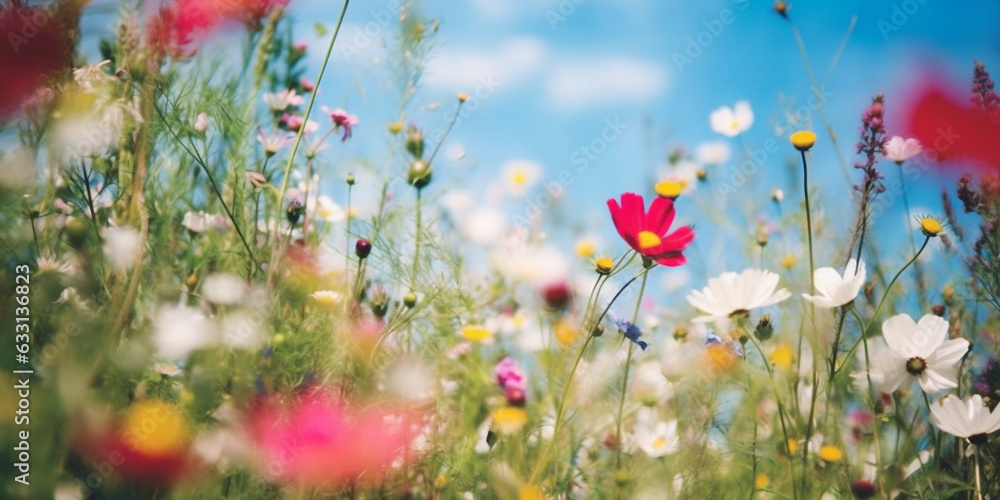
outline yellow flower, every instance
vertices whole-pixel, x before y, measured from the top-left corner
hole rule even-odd
[[[770,484],[770,480],[768,476],[764,474],[759,474],[755,479],[755,487],[758,489],[764,489]]]
[[[781,263],[782,266],[787,269],[794,267],[797,261],[795,256],[789,254],[782,258]]]
[[[392,122],[388,127],[388,129],[391,133],[396,134],[403,130],[403,123],[401,122]]]
[[[820,448],[818,452],[818,456],[823,460],[831,463],[840,461],[842,459],[843,453],[841,449],[835,446],[831,445],[825,445]]]
[[[575,250],[578,256],[584,259],[588,259],[592,257],[596,251],[596,245],[593,239],[585,238],[580,240],[576,243]]]
[[[793,352],[790,346],[781,343],[773,352],[770,357],[771,363],[778,368],[783,370],[787,370],[791,368],[794,357],[793,356]]]
[[[462,103],[466,102],[468,98],[468,94],[465,93],[465,92],[461,92],[457,94],[457,98],[460,103]]]
[[[544,494],[539,488],[535,486],[528,485],[521,488],[519,494],[519,500],[544,500],[545,498]]]
[[[323,309],[332,310],[341,305],[343,297],[340,293],[329,290],[319,290],[311,294],[310,298],[315,305]]]
[[[493,423],[502,433],[509,434],[515,432],[522,428],[528,421],[528,416],[524,409],[510,406],[505,406],[494,411],[493,416]]]
[[[790,455],[795,455],[797,451],[798,443],[798,442],[792,439],[788,439],[787,442],[787,450]]]
[[[673,200],[679,197],[686,186],[684,182],[680,181],[667,180],[660,182],[655,185],[655,191],[659,196]]]
[[[921,230],[926,237],[935,237],[943,230],[943,226],[937,219],[928,216],[921,219],[920,224]]]
[[[189,438],[189,431],[183,414],[174,406],[164,402],[155,400],[145,400],[132,405],[125,417],[123,425],[124,436],[137,451],[145,455],[156,456],[161,456],[179,452],[186,448]]]
[[[706,346],[705,353],[705,360],[708,369],[714,376],[728,371],[736,365],[739,360],[739,356],[731,346],[726,343],[713,343]]]
[[[817,139],[817,135],[810,131],[799,131],[791,134],[790,140],[795,148],[800,151],[807,151],[813,147]]]
[[[492,333],[483,326],[481,325],[468,325],[462,328],[462,335],[469,341],[483,343],[492,339]]]
[[[606,257],[601,257],[596,260],[596,269],[599,274],[606,275],[610,274],[612,270],[614,265],[614,261],[610,258]]]
[[[449,481],[447,477],[444,475],[440,475],[435,478],[434,482],[434,486],[439,489],[443,488],[447,485]]]
[[[579,330],[572,322],[572,321],[565,318],[560,318],[553,326],[553,333],[558,342],[563,346],[569,346],[575,343],[579,337]]]

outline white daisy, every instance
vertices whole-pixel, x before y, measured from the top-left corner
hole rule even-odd
[[[705,322],[726,319],[737,313],[746,313],[753,309],[769,306],[789,298],[791,294],[785,288],[775,291],[780,277],[776,274],[765,270],[755,269],[746,269],[741,273],[727,272],[716,278],[709,279],[708,286],[701,291],[694,290],[687,298],[688,302],[706,315],[691,320],[695,322]]]
[[[819,295],[802,294],[803,298],[822,308],[832,308],[841,306],[851,302],[855,299],[863,286],[866,278],[866,267],[864,262],[850,259],[842,276],[832,267],[817,268],[814,273],[815,288]]]
[[[677,420],[661,421],[650,427],[640,427],[636,432],[635,438],[640,449],[648,456],[654,458],[660,457],[674,453],[679,449],[679,439],[677,433]]]
[[[508,192],[513,196],[517,197],[524,196],[530,188],[534,186],[541,178],[542,166],[535,162],[527,160],[513,160],[506,163],[503,167],[503,175],[508,188]]]
[[[695,159],[699,162],[708,165],[721,165],[728,161],[730,157],[730,149],[728,143],[723,140],[718,141],[706,142],[698,144],[695,150]]]
[[[734,137],[748,130],[752,125],[754,120],[754,116],[751,108],[749,102],[745,101],[738,101],[733,108],[727,106],[723,106],[713,111],[710,115],[710,123],[712,130],[728,137]]]
[[[212,344],[214,340],[212,324],[200,311],[184,306],[163,306],[157,313],[154,323],[153,343],[162,358],[170,360],[185,360],[194,351]]]
[[[960,438],[965,438],[971,444],[966,453],[967,457],[976,449],[973,447],[985,444],[988,439],[988,434],[1000,430],[1000,411],[990,411],[983,401],[981,396],[977,394],[965,401],[950,395],[941,399],[938,404],[930,405],[931,422],[941,430]]]
[[[871,375],[873,380],[883,384],[882,390],[888,393],[901,388],[907,388],[915,378],[925,392],[933,392],[957,387],[957,366],[969,349],[969,342],[964,339],[948,339],[948,322],[938,316],[930,314],[924,316],[916,323],[908,314],[901,314],[890,318],[883,323],[882,330],[884,340],[887,347],[882,354],[874,357]]]
[[[304,102],[304,98],[296,93],[295,89],[286,89],[273,93],[265,93],[261,96],[265,104],[274,111],[284,111],[290,106],[301,106]]]
[[[128,227],[108,227],[103,230],[104,244],[104,252],[107,259],[108,263],[118,271],[124,271],[133,265],[140,250],[141,240],[139,232],[132,228]]]
[[[241,302],[247,293],[247,287],[244,281],[237,276],[231,274],[215,273],[206,277],[202,286],[202,293],[206,300],[217,305],[232,305]]]

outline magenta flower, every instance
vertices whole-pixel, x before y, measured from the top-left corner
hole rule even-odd
[[[377,481],[390,470],[392,462],[409,458],[406,451],[412,437],[411,426],[414,422],[414,416],[406,412],[387,412],[380,410],[353,411],[347,402],[328,391],[320,391],[294,402],[267,401],[260,405],[252,419],[252,435],[258,451],[259,466],[264,474],[277,482],[318,487],[344,485],[360,480]]]
[[[359,124],[359,119],[354,115],[349,114],[348,112],[341,108],[330,110],[324,108],[324,111],[328,112],[334,124],[334,131],[343,128],[342,142],[348,140],[352,135],[352,128]]]
[[[526,398],[526,392],[527,384],[525,375],[518,367],[516,363],[513,359],[506,357],[495,366],[494,371],[499,386],[504,390],[506,398],[509,404],[516,406],[520,406],[524,405]]]
[[[302,116],[291,114],[284,114],[280,119],[280,124],[286,129],[297,133],[305,123],[305,128],[304,133],[309,134],[314,132],[319,129],[319,124],[311,120],[309,120],[306,124]]]

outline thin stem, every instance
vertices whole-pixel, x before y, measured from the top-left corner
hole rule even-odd
[[[840,166],[848,186],[851,185],[850,177],[846,161],[842,153],[838,143],[837,137],[825,108],[821,88],[810,63],[807,50],[800,32],[794,23],[789,18],[789,24],[804,62],[806,71],[809,78],[813,94],[817,102],[817,106],[837,155]]]
[[[974,450],[974,465],[975,487],[975,500],[982,500],[980,472],[979,450],[977,446]]]
[[[902,190],[902,195],[907,216],[908,221],[912,215],[909,204],[903,169],[903,162],[896,162],[899,168],[901,188]],[[916,247],[911,233],[908,239],[911,245],[911,250],[916,253]]]
[[[317,78],[314,86],[319,89],[328,64],[331,58],[333,49],[343,22],[350,0],[344,0],[344,3],[335,26],[331,40],[328,46]],[[304,126],[299,128],[288,160],[285,168],[281,186],[278,195],[278,208],[279,212],[287,189],[291,171],[294,160],[302,140],[306,127]],[[317,96],[319,92],[312,92],[303,116],[303,123],[308,123]],[[269,284],[273,276],[274,262],[277,252],[272,252],[269,266],[268,267],[268,280]]]
[[[420,251],[422,223],[421,218],[422,192],[422,188],[417,188],[416,199],[416,221],[415,244],[415,250],[412,268],[411,279],[411,285],[410,289],[415,292],[418,271]]]
[[[836,372],[836,363],[839,351],[839,345],[848,310],[853,307],[853,302],[851,302],[842,306],[841,315],[835,335],[830,361],[829,382],[831,388],[833,383]]]
[[[621,469],[622,442],[621,440],[623,413],[627,390],[627,386],[633,349],[635,344],[629,340],[628,349],[624,369],[624,373],[621,390],[618,412],[616,438],[616,463],[618,468]],[[634,309],[632,320],[633,325],[637,321],[642,299],[646,285],[648,276],[648,272],[642,275],[642,281]]]
[[[788,445],[790,438],[786,425],[784,408],[781,399],[778,395],[777,385],[774,379],[774,374],[771,366],[758,342],[753,336],[748,336],[749,340],[757,349],[767,372],[772,385],[772,389],[775,393],[775,400],[777,404],[784,441],[783,449],[788,452]],[[791,459],[788,460],[789,477],[792,482],[793,496],[793,500],[797,500],[798,496],[797,483],[795,479],[793,464]]]
[[[464,102],[460,100],[446,130],[439,140],[437,144],[428,159],[426,163],[430,165],[443,144],[443,143],[449,134],[457,120],[460,111]]]
[[[810,293],[815,293],[815,270],[811,218],[808,177],[808,169],[805,149],[801,153],[803,168],[803,184],[809,259]],[[817,349],[813,349],[813,389],[808,420],[807,422],[805,439],[807,444],[811,438],[812,433],[816,402],[819,390],[818,383],[818,375],[816,363]],[[810,303],[811,311],[810,316],[814,332],[816,333],[815,304]],[[803,446],[803,464],[808,464],[808,446]],[[801,366],[801,360],[802,340],[800,336],[798,357]]]

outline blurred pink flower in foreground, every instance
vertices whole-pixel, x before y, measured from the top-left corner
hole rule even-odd
[[[921,144],[917,139],[911,138],[905,139],[899,136],[894,136],[886,142],[884,154],[886,158],[897,163],[902,163],[921,153],[923,149]]]
[[[408,458],[406,450],[413,436],[410,431],[414,416],[406,411],[365,410],[353,411],[345,400],[325,390],[318,390],[291,404],[274,400],[265,401],[258,409],[253,417],[252,434],[258,450],[257,458],[263,473],[276,481],[315,486],[347,484],[357,481],[377,481],[393,463]]]

